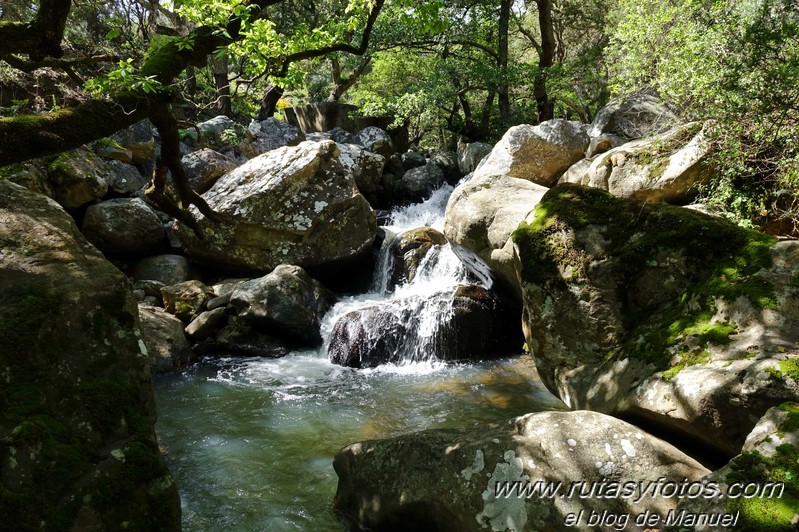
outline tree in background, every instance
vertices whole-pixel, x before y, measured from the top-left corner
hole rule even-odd
[[[644,86],[653,86],[667,100],[677,105],[688,118],[715,121],[713,135],[718,147],[716,163],[721,171],[719,179],[704,191],[705,201],[721,206],[729,217],[745,224],[790,223],[795,233],[799,221],[799,70],[799,13],[793,0],[720,0],[716,1],[682,0],[663,2],[652,0],[620,0],[611,15],[612,39],[609,47],[612,83],[617,92],[628,92]]]

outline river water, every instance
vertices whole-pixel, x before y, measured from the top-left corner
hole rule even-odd
[[[156,430],[168,465],[181,491],[184,530],[340,531],[347,528],[331,508],[337,480],[332,464],[333,457],[344,445],[366,439],[385,438],[432,428],[471,427],[531,412],[566,408],[541,385],[530,358],[522,355],[491,361],[464,363],[439,363],[431,353],[419,356],[425,345],[423,340],[442,313],[440,293],[453,290],[466,274],[448,246],[435,250],[413,282],[390,293],[379,270],[372,292],[342,299],[327,315],[322,326],[326,344],[336,320],[351,310],[371,305],[417,305],[420,318],[414,349],[404,362],[363,370],[340,367],[329,362],[326,345],[317,350],[293,353],[281,359],[206,359],[181,374],[159,377],[156,381],[156,397],[159,414]],[[393,213],[389,230],[396,232],[425,225],[442,229],[444,208],[452,187],[444,186],[426,202]],[[419,302],[427,300],[439,307],[432,309]]]

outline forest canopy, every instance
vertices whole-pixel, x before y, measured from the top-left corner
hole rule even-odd
[[[40,1],[6,0],[0,10],[0,166],[57,153],[106,136],[148,117],[161,133],[162,153],[153,181],[171,171],[184,204],[195,203],[208,215],[201,198],[182,182],[178,143],[181,128],[220,113],[242,122],[281,115],[282,108],[322,101],[355,103],[365,115],[388,115],[408,127],[417,146],[453,148],[457,141],[497,140],[510,125],[562,118],[590,122],[609,99],[645,89],[656,92],[686,119],[712,123],[719,177],[703,191],[706,201],[720,205],[731,219],[752,224],[766,211],[777,211],[790,222],[798,219],[799,159],[796,148],[799,117],[799,11],[791,0],[541,0],[529,1],[297,0],[196,0]]]

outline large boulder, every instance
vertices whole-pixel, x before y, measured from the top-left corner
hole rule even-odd
[[[714,175],[714,168],[707,163],[712,153],[711,141],[703,134],[701,125],[696,122],[680,126],[656,136],[627,143],[595,157],[588,165],[582,162],[574,166],[563,176],[562,180],[603,189],[619,197],[627,197],[650,202],[664,201],[677,204],[688,204],[698,195],[698,186],[711,180]]]
[[[88,149],[83,148],[63,153],[48,166],[48,178],[55,192],[55,200],[66,209],[75,209],[101,198],[107,193],[109,186],[107,177],[108,169],[104,161]]]
[[[7,181],[0,181],[0,363],[3,384],[0,388],[0,506],[4,527],[19,530],[180,530],[180,503],[176,487],[161,459],[154,432],[155,408],[147,351],[140,337],[137,309],[126,277],[85,240],[72,220],[54,201]]]
[[[304,134],[297,128],[285,121],[278,120],[273,117],[260,122],[252,121],[248,127],[245,136],[246,140],[240,146],[244,154],[250,158],[255,157],[263,153],[285,146],[294,146],[305,140]]]
[[[535,207],[548,189],[528,181],[507,176],[487,176],[474,178],[456,187],[449,199],[445,214],[444,235],[452,242],[470,249],[491,266],[498,274],[506,291],[521,299],[518,276],[519,264],[514,245],[510,238],[512,233]]]
[[[506,175],[527,180],[548,187],[556,184],[559,177],[573,164],[583,158],[589,145],[589,139],[585,126],[577,122],[560,119],[554,119],[535,126],[525,125],[514,126],[508,130],[486,159],[474,170],[474,177],[484,177],[494,175]]]
[[[777,242],[772,237],[736,226],[684,208],[619,199],[599,190],[564,184],[549,191],[540,202],[530,224],[521,226],[512,236],[519,249],[524,307],[523,323],[528,344],[544,384],[572,408],[584,408],[647,420],[673,433],[701,442],[730,456],[738,453],[747,434],[768,408],[782,402],[799,399],[799,357],[794,350],[799,337],[799,291],[794,280],[799,277],[799,242]]]
[[[270,271],[280,264],[288,263],[303,266],[319,266],[354,258],[369,250],[376,233],[375,214],[365,199],[357,190],[353,176],[341,165],[339,148],[331,140],[320,143],[305,142],[296,147],[279,148],[255,158],[220,178],[211,190],[202,195],[210,207],[224,218],[220,224],[202,217],[198,223],[204,234],[204,239],[198,238],[191,229],[179,225],[178,230],[187,252],[192,257],[219,265],[234,266],[261,271]]]
[[[715,497],[685,499],[676,510],[676,516],[705,515],[709,516],[734,515],[734,523],[709,522],[702,526],[695,526],[693,530],[721,532],[740,530],[787,532],[796,531],[799,524],[799,403],[784,403],[768,410],[746,439],[741,454],[735,457],[725,466],[703,478],[702,483],[717,485],[719,494]]]
[[[369,306],[349,312],[335,322],[328,347],[328,355],[333,363],[354,368],[374,367],[383,364],[430,360],[457,360],[479,357],[497,357],[519,350],[522,341],[517,322],[497,295],[493,292],[477,285],[463,285],[451,290],[427,295],[393,299],[381,306]]]
[[[204,148],[183,156],[182,163],[191,187],[197,192],[201,194],[209,190],[220,176],[227,172],[232,170],[237,166],[236,162],[229,157],[208,148]]]
[[[339,481],[333,505],[364,528],[382,530],[404,529],[464,532],[477,531],[601,530],[598,520],[610,530],[637,530],[635,521],[645,515],[665,515],[677,505],[678,498],[661,496],[657,483],[694,482],[709,470],[672,446],[623,421],[599,413],[580,411],[534,413],[496,424],[468,429],[429,430],[390,439],[355,443],[338,452],[333,463]]]
[[[140,304],[139,311],[142,338],[146,346],[150,359],[150,365],[152,373],[168,373],[185,366],[195,358],[184,332],[184,324],[176,317],[159,308]]]
[[[335,301],[335,296],[298,266],[288,265],[280,265],[269,274],[263,277],[242,283],[233,290],[230,301],[238,316],[258,330],[287,341],[295,345],[312,347],[321,344],[322,340],[320,330],[321,319]]]
[[[179,318],[185,324],[189,323],[205,309],[206,304],[216,296],[212,289],[201,282],[197,280],[190,280],[161,288],[161,292],[165,310]]]
[[[88,206],[81,230],[87,239],[105,253],[115,255],[152,253],[165,246],[166,238],[164,227],[159,217],[145,202],[138,198],[118,198]]]
[[[641,91],[612,100],[598,112],[588,131],[589,136],[596,139],[604,134],[610,134],[630,139],[636,139],[655,135],[671,129],[677,123],[678,119],[673,109],[662,101],[658,96],[651,91]]]

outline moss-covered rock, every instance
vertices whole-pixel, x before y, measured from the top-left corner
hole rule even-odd
[[[0,511],[4,525],[19,530],[174,530],[180,528],[180,506],[176,488],[162,461],[153,430],[155,415],[147,354],[138,329],[138,315],[127,279],[84,239],[70,217],[53,201],[8,182],[0,181],[0,402]]]
[[[705,442],[732,456],[738,453],[746,435],[768,408],[783,401],[799,399],[799,386],[791,373],[798,355],[790,351],[799,339],[799,292],[790,283],[799,270],[799,242],[781,242],[686,209],[620,199],[598,190],[563,184],[544,195],[530,224],[524,224],[512,235],[519,251],[525,308],[523,322],[527,342],[545,383],[570,406],[644,418]]]
[[[705,483],[715,483],[719,488],[720,496],[712,499],[685,500],[678,509],[686,512],[711,514],[728,513],[736,516],[736,526],[712,528],[718,532],[736,530],[764,532],[788,532],[796,530],[799,525],[799,403],[784,403],[768,411],[748,436],[740,455],[735,457],[725,466],[702,479]],[[708,530],[697,526],[697,530]],[[675,527],[670,530],[680,530]]]
[[[65,209],[75,209],[101,198],[106,194],[109,188],[108,178],[109,170],[106,164],[102,159],[86,148],[75,150],[63,153],[48,166],[48,178],[55,192],[55,198]]]
[[[664,201],[675,204],[688,204],[696,197],[699,185],[706,183],[714,177],[714,168],[707,163],[713,150],[710,141],[702,132],[701,124],[693,123],[678,126],[665,133],[623,144],[591,159],[578,162],[565,174],[563,181],[600,188],[620,197],[632,198],[650,202]]]

